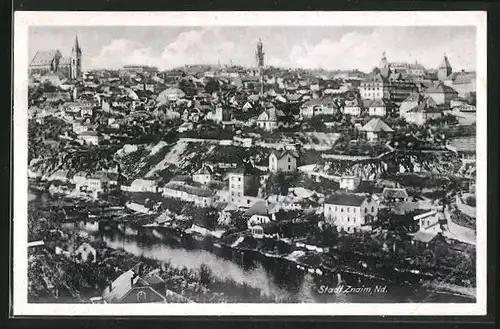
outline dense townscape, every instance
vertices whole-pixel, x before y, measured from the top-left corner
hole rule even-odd
[[[29,67],[29,127],[28,172],[30,191],[28,230],[29,301],[97,303],[178,302],[193,303],[343,301],[341,296],[332,296],[335,287],[387,286],[388,298],[381,293],[373,297],[375,301],[441,301],[468,301],[476,299],[476,195],[476,99],[475,72],[455,71],[445,53],[436,57],[436,68],[424,68],[421,64],[392,62],[388,53],[373,59],[374,68],[371,72],[288,69],[265,66],[263,42],[256,42],[256,66],[251,68],[232,65],[189,65],[165,71],[146,65],[130,65],[118,70],[81,70],[82,49],[76,36],[69,58],[59,51],[37,52]],[[202,255],[190,264],[176,262],[175,254]],[[259,273],[270,273],[272,283],[264,285]],[[169,250],[155,253],[145,251],[163,244]],[[221,270],[212,265],[218,262],[227,266]]]

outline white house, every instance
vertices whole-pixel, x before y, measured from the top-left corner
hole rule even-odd
[[[88,145],[99,145],[100,141],[102,140],[102,136],[99,132],[95,131],[84,131],[79,134],[78,138],[83,144]]]
[[[418,125],[424,125],[428,121],[432,119],[437,119],[443,116],[442,111],[437,108],[426,103],[420,103],[420,104],[409,110],[404,114],[404,118],[408,123],[412,123]]]
[[[314,116],[321,115],[332,115],[339,109],[334,99],[330,96],[326,96],[324,97],[310,100],[301,105],[300,110],[300,115],[305,118],[310,118]]]
[[[342,111],[345,115],[346,114],[353,116],[360,116],[362,111],[362,109],[357,99],[352,99],[354,100],[346,100],[345,104]]]
[[[77,257],[78,262],[86,263],[90,258],[93,264],[97,261],[97,253],[96,249],[86,242],[83,242],[75,252],[75,256]]]
[[[247,223],[248,228],[250,228],[254,226],[261,225],[271,222],[271,218],[269,216],[263,215],[258,215],[256,214],[251,216]]]
[[[163,189],[163,197],[169,197],[179,199],[189,202],[193,202],[197,205],[203,207],[207,207],[213,204],[215,192],[209,189],[195,187],[184,184],[180,184],[173,182],[169,182]]]
[[[114,173],[102,172],[97,172],[92,175],[88,175],[82,172],[79,172],[74,175],[72,179],[72,183],[75,184],[75,188],[78,192],[91,193],[96,196],[99,193],[118,189],[119,186],[118,181],[118,175]]]
[[[194,181],[205,185],[211,182],[212,177],[212,173],[211,169],[207,166],[203,166],[203,167],[198,170],[198,171],[194,173],[192,178],[193,180]]]
[[[257,126],[262,129],[265,130],[273,130],[278,128],[278,112],[274,107],[270,107],[262,112],[258,117],[257,120]]]
[[[377,202],[372,198],[354,194],[333,194],[325,200],[324,207],[324,216],[326,221],[336,226],[338,231],[345,231],[349,233],[365,230],[371,230],[371,223],[377,220],[378,208]]]
[[[381,99],[376,99],[369,103],[368,111],[370,116],[374,116],[385,117],[387,114],[387,106],[385,102]]]
[[[340,178],[339,186],[340,184],[340,189],[344,189],[353,191],[357,189],[360,184],[361,180],[359,177],[353,176],[344,176]]]
[[[420,232],[435,234],[443,232],[442,231],[440,223],[440,219],[442,219],[444,215],[442,213],[435,211],[431,211],[415,216],[414,215],[414,221],[418,221],[419,231]]]
[[[137,179],[133,180],[129,187],[122,186],[122,190],[123,190],[131,192],[150,192],[157,193],[158,191],[158,185],[156,180],[152,179]]]
[[[394,132],[395,131],[391,128],[384,122],[379,118],[373,118],[360,129],[360,131],[364,132],[368,141],[372,142],[381,139],[386,139],[391,137]]]
[[[297,169],[297,163],[298,155],[293,151],[287,150],[279,152],[274,151],[270,154],[269,159],[269,171],[273,173],[282,172],[295,172]]]

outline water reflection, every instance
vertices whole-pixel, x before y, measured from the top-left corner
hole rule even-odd
[[[474,302],[468,299],[448,294],[434,294],[429,299],[429,292],[423,289],[416,289],[409,287],[389,286],[385,294],[365,294],[319,293],[321,286],[335,287],[336,283],[335,274],[321,277],[311,275],[297,269],[297,265],[285,259],[266,257],[256,252],[242,252],[218,246],[207,246],[200,242],[190,242],[181,238],[176,234],[169,233],[168,229],[140,227],[123,223],[100,223],[87,220],[62,224],[67,229],[87,232],[95,238],[106,242],[108,246],[115,249],[120,248],[137,256],[142,256],[168,262],[177,267],[183,267],[196,270],[203,264],[208,265],[216,277],[225,280],[231,279],[239,283],[245,283],[250,286],[260,288],[265,294],[291,298],[298,302],[318,302],[322,303],[349,302],[420,302],[427,299],[427,302]],[[30,194],[30,200],[37,202],[50,200],[50,194]],[[199,249],[203,246],[211,251]]]

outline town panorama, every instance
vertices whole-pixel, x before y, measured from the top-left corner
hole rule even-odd
[[[86,69],[83,65],[87,40],[76,35],[66,49],[38,50],[29,61],[29,116],[28,303],[297,303],[414,302],[453,303],[476,301],[476,148],[476,71],[453,67],[453,57],[436,52],[434,67],[424,67],[417,59],[405,63],[392,58],[390,52],[381,52],[373,61],[373,70],[364,71],[354,67],[348,70],[286,68],[268,65],[267,45],[257,38],[252,41],[254,64],[212,63],[161,69],[147,63],[135,63],[116,69]]]

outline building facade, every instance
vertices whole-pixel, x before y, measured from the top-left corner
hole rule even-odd
[[[334,194],[325,200],[324,207],[324,213],[325,221],[337,227],[338,232],[342,231],[350,233],[367,230],[371,230],[371,223],[377,220],[378,209],[378,205],[373,198],[352,194]]]
[[[282,152],[272,152],[269,157],[269,171],[273,173],[284,172],[295,172],[297,169],[297,155],[293,152],[286,150]]]
[[[364,81],[362,81],[359,88],[362,99],[378,99],[389,98],[390,95],[389,82],[380,72],[374,72],[367,77]]]

